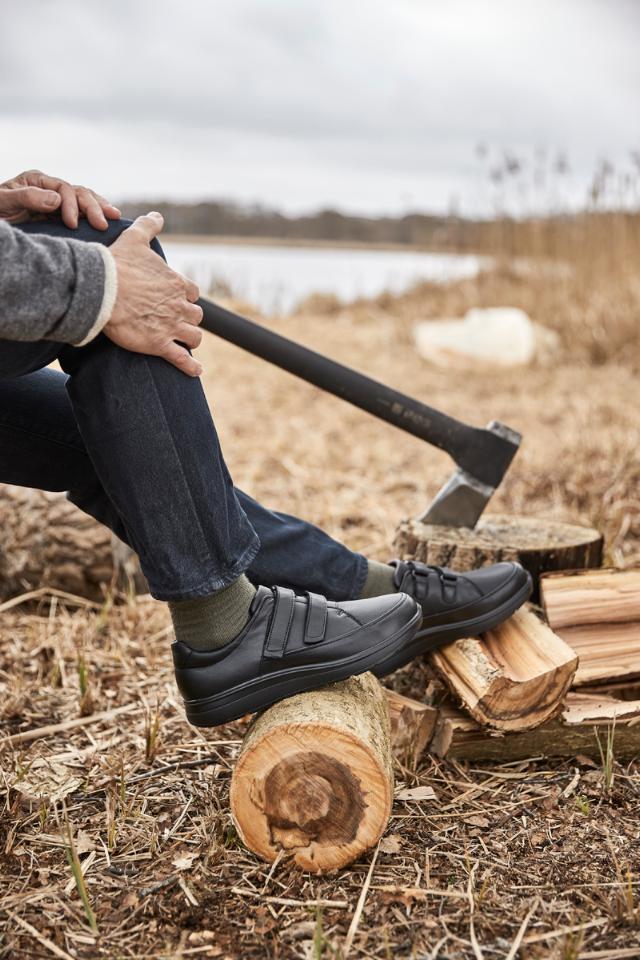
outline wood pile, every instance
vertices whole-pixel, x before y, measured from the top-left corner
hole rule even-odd
[[[640,679],[640,570],[619,572],[600,570],[596,571],[576,571],[570,575],[545,576],[541,582],[541,598],[546,618],[551,628],[575,650],[580,660],[574,684],[582,686],[597,683]]]
[[[231,782],[231,808],[239,833],[250,848],[270,861],[285,850],[301,867],[323,873],[344,865],[377,842],[385,830],[393,792],[393,757],[403,766],[414,765],[424,752],[456,760],[506,762],[529,758],[587,755],[603,762],[611,752],[619,759],[640,754],[640,571],[619,572],[600,570],[542,576],[540,583],[546,617],[528,604],[493,632],[453,643],[427,656],[436,695],[423,703],[384,688],[369,674],[276,704],[255,720],[247,735]]]
[[[541,756],[588,755],[599,759],[612,750],[617,758],[640,754],[640,570],[621,572],[598,569],[602,555],[602,537],[593,529],[510,517],[487,516],[473,532],[432,527],[410,520],[400,525],[395,546],[399,555],[464,570],[505,559],[519,559],[534,577],[540,608],[527,605],[490,633],[457,641],[426,656],[431,680],[422,703],[384,688],[370,673],[280,702],[256,717],[246,734],[233,775],[230,793],[231,810],[241,837],[252,850],[270,861],[285,853],[306,869],[322,873],[343,866],[377,843],[386,828],[394,793],[394,759],[404,767],[413,766],[424,752],[457,760],[504,762]],[[59,494],[5,486],[0,489],[0,516],[5,534],[0,555],[0,598],[41,586],[43,582],[68,592],[98,599],[111,586],[146,589],[133,553]]]

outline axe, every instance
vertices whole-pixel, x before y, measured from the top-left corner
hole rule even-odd
[[[205,298],[197,300],[203,311],[203,328],[261,358],[447,452],[456,463],[457,469],[441,489],[420,519],[426,523],[473,528],[506,472],[520,445],[521,434],[494,420],[484,429],[472,427],[426,405],[222,307]]]

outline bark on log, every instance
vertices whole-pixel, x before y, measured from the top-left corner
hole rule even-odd
[[[414,559],[430,564],[450,567],[459,571],[470,570],[504,560],[517,560],[532,574],[536,588],[541,574],[548,571],[599,567],[602,561],[603,539],[599,532],[593,529],[559,522],[498,515],[486,515],[474,529],[427,525],[416,519],[404,520],[397,529],[394,543],[395,553],[404,559]]]
[[[347,865],[377,842],[387,826],[393,798],[393,776],[389,714],[385,692],[372,674],[365,674],[312,692],[300,694],[276,704],[257,717],[245,736],[231,782],[230,802],[233,819],[244,844],[265,860],[272,860],[284,849],[301,868],[322,873]]]
[[[524,607],[498,628],[479,637],[459,640],[429,654],[429,661],[459,703],[479,722],[489,727],[503,731],[529,729],[540,725],[559,712],[564,695],[570,687],[578,665],[578,659],[574,651],[534,614],[530,608]]]
[[[574,684],[581,685],[631,679],[640,677],[640,570],[623,571],[604,570],[595,572],[584,571],[563,575],[544,576],[541,580],[541,596],[546,616],[551,627],[570,644],[579,656],[580,661]]]
[[[501,734],[487,730],[461,711],[450,705],[443,705],[438,726],[428,750],[438,756],[459,760],[507,762],[538,757],[570,757],[581,754],[601,760],[601,751],[606,752],[608,733],[613,735],[613,751],[615,756],[628,758],[640,754],[640,700],[625,701],[594,693],[570,692],[567,696],[560,716],[535,729]]]
[[[105,527],[70,503],[63,494],[9,485],[0,485],[0,524],[3,534],[0,550],[0,600],[46,585],[94,600],[102,599],[110,585],[122,589],[132,583],[137,593],[148,590],[134,553]]]
[[[391,724],[391,744],[393,753],[404,765],[414,766],[430,742],[435,731],[439,714],[437,707],[419,702],[388,689],[385,689]]]

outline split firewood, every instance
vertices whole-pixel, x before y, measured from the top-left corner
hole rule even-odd
[[[485,728],[451,704],[441,705],[439,723],[428,750],[435,755],[457,760],[506,762],[537,757],[570,757],[580,754],[599,759],[606,755],[610,736],[613,755],[622,758],[636,756],[640,751],[640,700],[630,701],[619,700],[611,696],[577,692],[568,692],[559,716],[537,728],[502,734]]]
[[[475,569],[489,564],[506,560],[517,560],[532,574],[536,588],[541,574],[548,571],[599,567],[602,561],[603,539],[598,531],[590,528],[552,521],[497,515],[487,515],[480,520],[474,529],[456,528],[425,524],[416,519],[405,520],[398,526],[394,542],[395,553],[404,559],[414,559],[430,564],[450,567],[458,571]]]
[[[580,685],[631,679],[640,677],[640,570],[619,571],[603,570],[599,571],[581,571],[542,577],[541,596],[548,623],[578,654],[580,662],[574,683]]]
[[[524,607],[498,628],[479,637],[459,640],[429,654],[429,661],[456,699],[478,722],[499,730],[522,730],[539,726],[560,710],[563,697],[571,685],[579,661],[573,650],[534,614],[530,608]]]
[[[134,552],[119,540],[106,528],[67,500],[65,494],[9,485],[0,485],[0,525],[4,533],[0,550],[0,600],[45,585],[93,600],[101,600],[110,586],[125,588],[132,584],[138,593],[148,589]]]
[[[391,743],[393,754],[401,760],[414,765],[430,742],[435,731],[439,715],[438,708],[414,700],[385,688],[391,724]]]
[[[389,712],[384,689],[370,672],[308,693],[299,694],[276,704],[258,716],[246,733],[232,777],[230,792],[231,813],[239,833],[246,846],[262,858],[273,861],[282,850],[304,869],[322,873],[344,866],[377,843],[386,828],[393,799],[393,775]]]

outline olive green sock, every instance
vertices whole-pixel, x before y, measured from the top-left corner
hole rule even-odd
[[[213,594],[193,599],[168,602],[174,628],[176,639],[199,651],[208,651],[220,648],[237,636],[248,621],[250,614],[250,606],[256,593],[255,589],[245,575],[241,575],[237,580]]]
[[[367,561],[368,567],[367,576],[362,590],[359,595],[359,599],[365,599],[380,596],[397,592],[394,580],[395,569],[387,564],[381,563],[377,561],[368,559]]]

